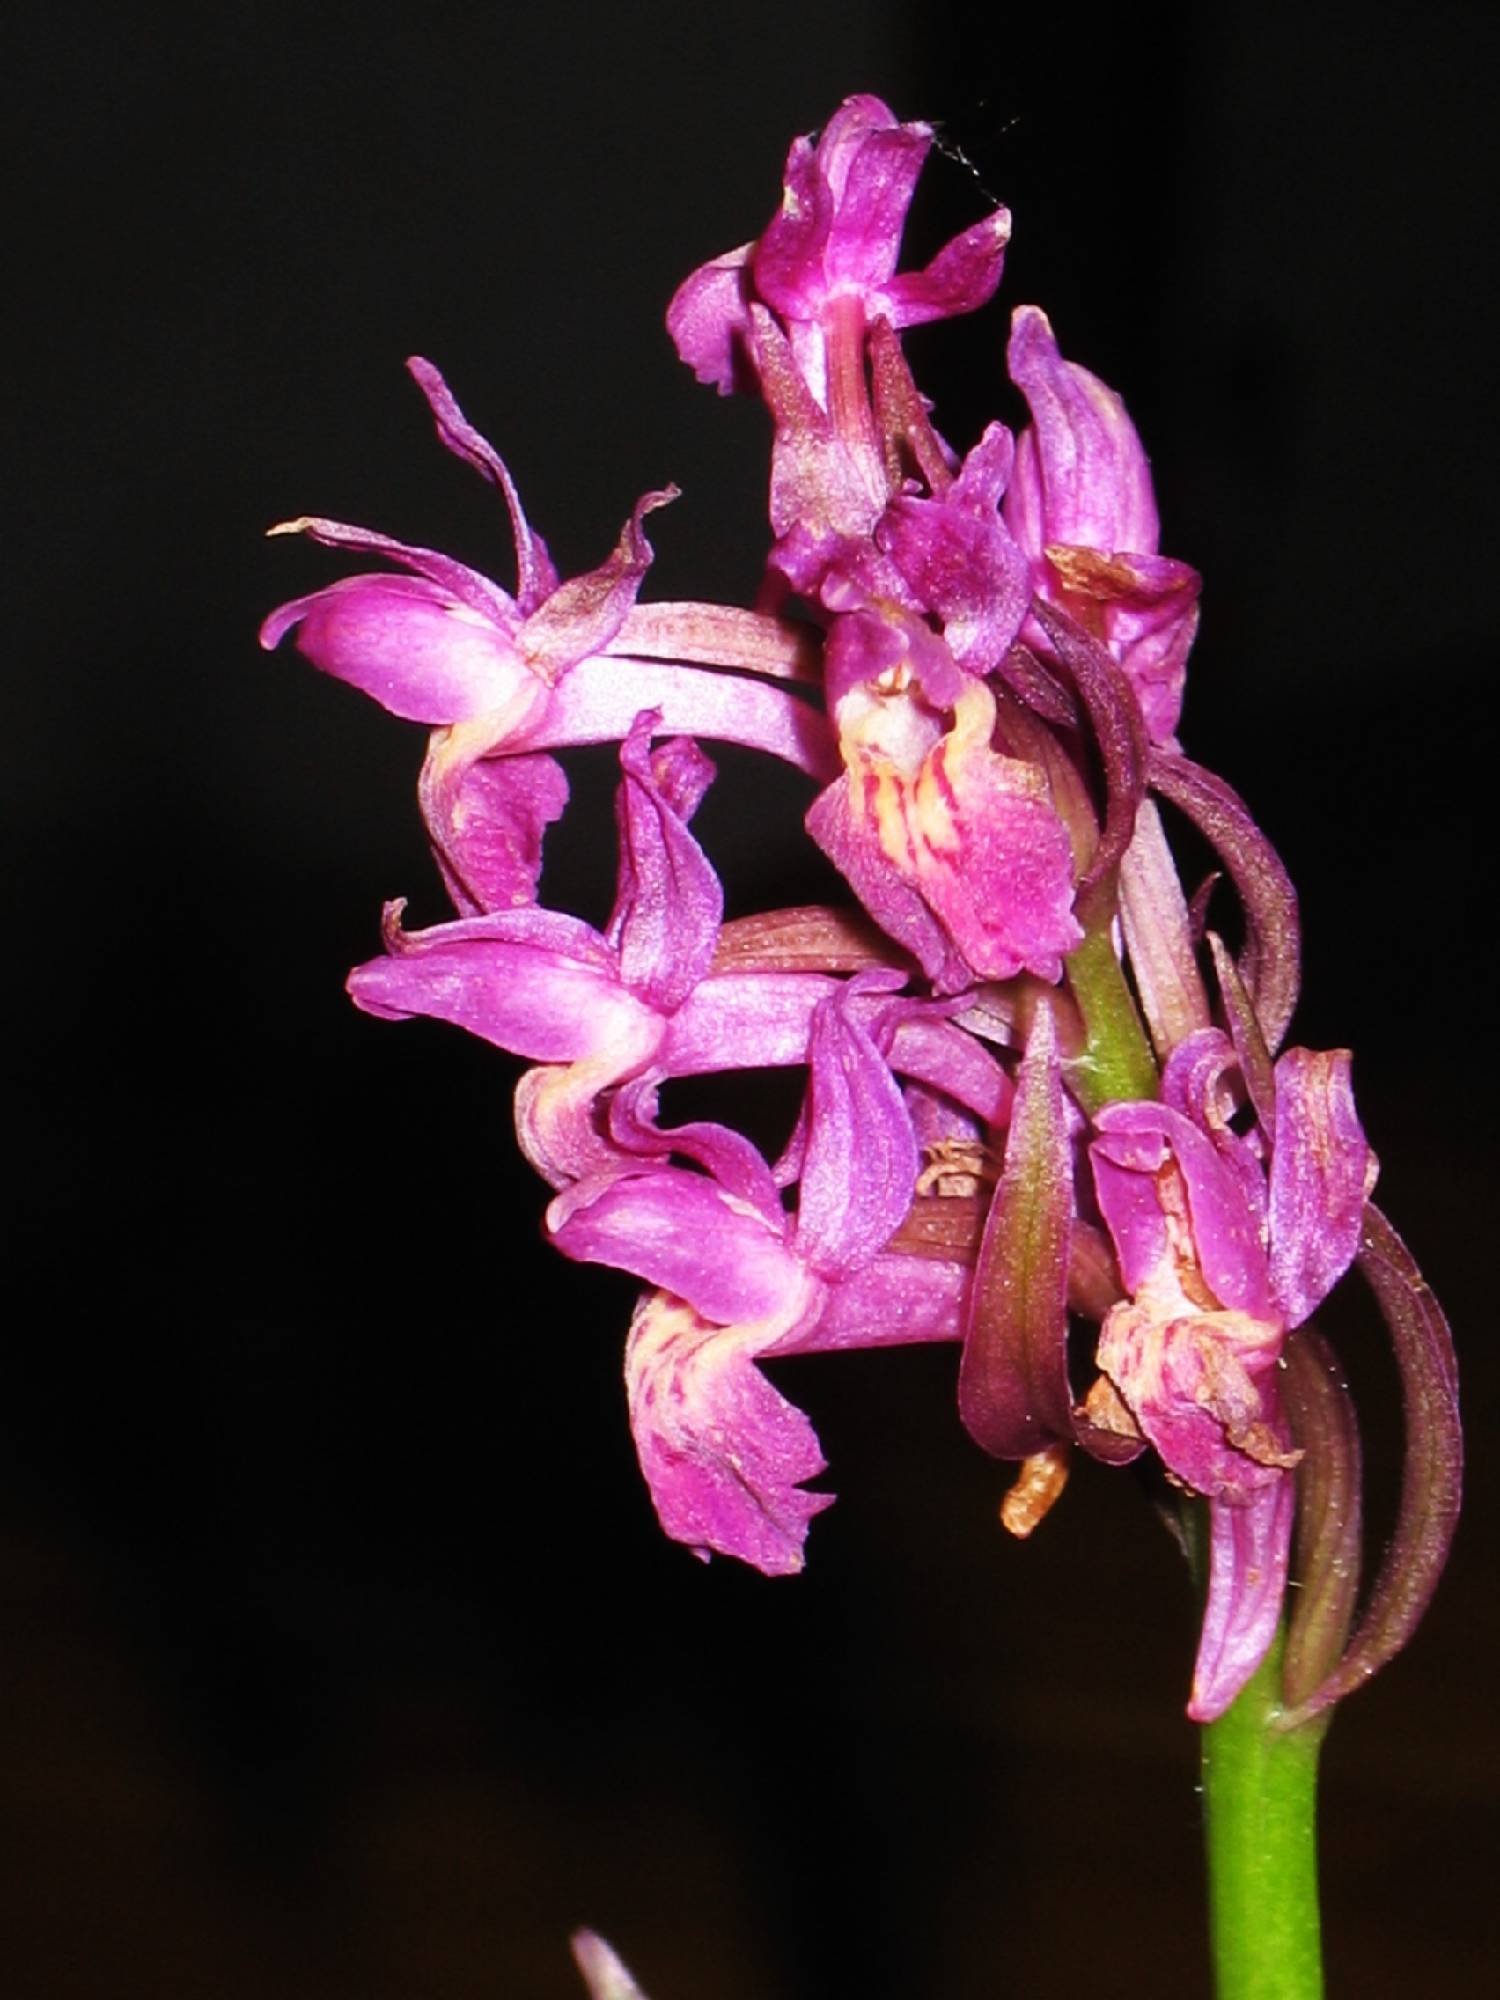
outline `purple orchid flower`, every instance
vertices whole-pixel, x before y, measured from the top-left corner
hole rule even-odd
[[[905,492],[892,499],[873,538],[889,569],[869,580],[886,584],[888,594],[935,617],[953,657],[973,675],[987,675],[1002,666],[1023,625],[1032,595],[1028,562],[1000,515],[1001,500],[1012,474],[1016,446],[1010,432],[1000,423],[991,423],[950,478],[929,498]]]
[[[517,597],[456,560],[362,529],[308,516],[271,532],[304,532],[323,544],[383,555],[415,573],[350,577],[279,608],[263,624],[260,642],[269,649],[294,629],[299,647],[318,668],[363,690],[399,717],[438,725],[420,780],[420,798],[433,845],[457,906],[465,915],[528,904],[535,898],[543,832],[566,806],[566,779],[548,749],[622,738],[642,709],[659,708],[673,733],[701,734],[759,747],[815,775],[827,775],[832,760],[825,725],[815,709],[784,686],[686,663],[704,659],[790,680],[808,672],[808,637],[765,617],[703,605],[656,606],[637,616],[636,597],[652,555],[642,528],[645,515],[675,497],[675,488],[647,495],[638,503],[611,557],[596,570],[563,583],[525,515],[501,457],[467,421],[434,366],[416,358],[408,364],[432,411],[441,442],[500,489],[510,514],[519,580]]]
[[[1007,979],[1026,969],[1055,982],[1063,956],[1082,936],[1072,912],[1074,860],[1068,833],[1051,802],[1042,769],[994,749],[995,696],[983,679],[960,668],[943,640],[913,614],[871,604],[836,617],[826,649],[828,688],[846,772],[818,798],[807,817],[808,831],[845,875],[875,920],[916,957],[939,992],[957,992],[981,979]]]
[[[925,124],[902,125],[879,99],[862,95],[845,101],[818,140],[798,139],[787,160],[782,205],[758,241],[705,265],[684,283],[669,306],[667,325],[683,359],[723,393],[755,381],[775,422],[770,512],[777,539],[771,560],[793,588],[811,597],[842,547],[867,539],[900,484],[894,469],[894,438],[871,403],[866,370],[877,335],[975,309],[993,294],[1000,277],[1010,218],[1000,209],[954,239],[920,273],[896,273],[900,242],[916,179],[934,136]],[[891,375],[891,361],[874,356],[876,375]],[[926,425],[927,445],[946,452]]]
[[[828,362],[829,330],[842,318],[858,336],[879,318],[897,329],[969,312],[987,302],[999,284],[1011,220],[1002,207],[951,241],[918,273],[896,274],[899,246],[915,184],[934,135],[923,123],[900,124],[885,104],[869,94],[846,99],[817,140],[797,138],[787,157],[781,206],[760,238],[703,266],[682,284],[668,309],[668,326],[680,354],[701,380],[726,393],[739,385],[750,332],[749,306],[756,300],[776,313],[789,331],[809,389],[819,404],[831,409]]]
[[[739,1135],[707,1124],[659,1132],[631,1093],[616,1100],[615,1126],[640,1154],[640,1164],[580,1183],[554,1198],[547,1217],[549,1234],[565,1255],[627,1269],[651,1285],[634,1316],[625,1364],[632,1428],[647,1484],[666,1533],[700,1552],[731,1554],[773,1575],[800,1570],[807,1525],[832,1497],[804,1490],[825,1467],[812,1426],[756,1365],[763,1357],[953,1337],[965,1275],[957,1263],[882,1252],[909,1207],[918,1174],[919,1153],[901,1091],[871,1032],[857,1018],[863,979],[857,978],[814,1013],[808,1051],[810,1071],[796,1213],[787,1214],[770,1169]],[[689,1158],[697,1172],[669,1163],[671,1153]]]
[[[1021,434],[1004,504],[1005,522],[1031,564],[1033,587],[1042,597],[1066,610],[1108,645],[1137,694],[1151,741],[1170,746],[1181,710],[1186,661],[1197,627],[1200,578],[1187,564],[1158,555],[1159,523],[1147,457],[1120,397],[1086,369],[1061,357],[1047,316],[1035,307],[1020,307],[1014,315],[1009,351],[1010,374],[1030,404],[1032,424]],[[1045,634],[1027,633],[1045,648]]]
[[[1095,1425],[1149,1441],[1174,1479],[1211,1500],[1211,1561],[1208,1599],[1190,1714],[1202,1721],[1222,1713],[1261,1660],[1274,1631],[1284,1595],[1293,1511],[1291,1470],[1300,1460],[1280,1405],[1277,1372],[1287,1334],[1302,1324],[1353,1260],[1375,1164],[1354,1110],[1347,1052],[1287,1051],[1275,1065],[1275,1112],[1271,1133],[1242,1138],[1232,1127],[1228,1077],[1238,1060],[1227,1036],[1212,1027],[1187,1037],[1165,1066],[1161,1103],[1112,1103],[1098,1114],[1091,1152],[1095,1188],[1128,1295],[1104,1319],[1096,1356],[1101,1375],[1084,1408]]]
[[[829,975],[811,972],[712,972],[722,913],[722,889],[688,822],[712,776],[712,766],[694,744],[680,738],[650,751],[660,713],[638,716],[621,747],[622,780],[616,805],[621,857],[614,910],[603,934],[567,913],[531,906],[487,913],[410,934],[400,929],[400,904],[387,912],[386,955],[354,969],[347,985],[362,1010],[393,1020],[425,1015],[445,1019],[511,1053],[545,1066],[524,1075],[517,1092],[517,1131],[526,1157],[553,1186],[564,1186],[616,1158],[593,1118],[596,1100],[609,1088],[646,1071],[676,1077],[730,1068],[779,1067],[805,1060],[813,1011],[837,984]]]

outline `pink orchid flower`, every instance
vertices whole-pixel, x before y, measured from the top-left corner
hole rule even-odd
[[[1067,830],[1052,804],[1041,768],[995,749],[996,699],[985,680],[960,668],[945,643],[914,615],[873,603],[836,617],[827,648],[827,687],[846,771],[810,808],[807,830],[841,870],[882,928],[914,954],[939,992],[955,992],[983,979],[1007,979],[1026,969],[1053,982],[1060,976],[1062,957],[1083,935],[1072,913],[1074,858]]]
[[[1005,520],[1031,565],[1033,587],[1040,596],[1066,610],[1106,643],[1135,690],[1151,741],[1171,745],[1181,710],[1186,659],[1196,633],[1200,578],[1187,564],[1159,555],[1159,522],[1147,457],[1120,397],[1088,370],[1061,357],[1047,316],[1035,307],[1020,307],[1014,315],[1009,351],[1010,374],[1031,405],[1032,423],[1021,435],[1004,505]],[[1045,649],[1045,635],[1028,627],[1028,637]]]
[[[724,901],[718,877],[687,824],[713,774],[709,760],[685,738],[650,749],[660,713],[638,716],[621,747],[622,780],[617,803],[620,855],[615,908],[603,933],[569,914],[532,905],[485,913],[411,934],[400,929],[400,905],[387,912],[386,955],[354,969],[347,984],[361,1009],[392,1020],[424,1016],[446,1019],[502,1049],[544,1066],[523,1076],[517,1097],[517,1134],[532,1165],[554,1186],[564,1186],[615,1157],[593,1122],[594,1103],[607,1089],[644,1072],[680,1076],[732,1068],[779,1067],[804,1061],[813,1011],[838,983],[823,973],[712,971]]]
[[[1175,1479],[1211,1500],[1211,1572],[1191,1712],[1200,1721],[1221,1714],[1259,1663],[1272,1637],[1284,1595],[1293,1507],[1291,1472],[1298,1460],[1280,1403],[1277,1372],[1287,1333],[1301,1325],[1353,1261],[1375,1163],[1354,1111],[1348,1054],[1289,1049],[1274,1066],[1275,1110],[1271,1133],[1243,1137],[1232,1127],[1226,1077],[1237,1061],[1227,1036],[1211,1027],[1186,1038],[1166,1065],[1161,1103],[1113,1103],[1098,1113],[1091,1154],[1095,1187],[1128,1295],[1104,1319],[1096,1355],[1101,1377],[1085,1406],[1094,1423],[1147,1439]]]
[[[830,773],[831,750],[823,717],[800,694],[751,675],[794,679],[808,672],[809,636],[759,614],[695,605],[636,607],[636,597],[652,556],[642,526],[646,514],[675,497],[673,489],[642,497],[607,562],[585,575],[561,582],[543,544],[527,521],[500,455],[466,420],[435,367],[415,359],[408,366],[430,405],[442,443],[500,489],[510,516],[520,583],[515,597],[462,562],[362,529],[310,516],[286,523],[274,533],[303,532],[326,545],[382,555],[415,573],[354,576],[281,606],[262,625],[261,642],[272,648],[290,631],[313,664],[369,694],[397,716],[438,726],[423,770],[419,794],[431,839],[456,903],[466,915],[528,904],[535,897],[543,833],[567,803],[566,779],[546,750],[623,738],[642,709],[659,709],[666,729],[752,745],[819,776]],[[691,663],[704,659],[744,671],[716,672]]]
[[[709,1124],[658,1132],[634,1096],[617,1099],[616,1126],[629,1124],[638,1164],[565,1189],[548,1208],[548,1234],[565,1255],[627,1269],[653,1287],[637,1307],[627,1348],[626,1377],[632,1428],[645,1477],[665,1532],[702,1553],[728,1553],[773,1575],[800,1570],[807,1525],[832,1497],[805,1489],[825,1466],[812,1425],[774,1386],[757,1365],[764,1358],[851,1347],[952,1338],[966,1274],[958,1263],[883,1252],[909,1207],[918,1176],[919,1152],[899,1087],[871,1032],[859,1019],[860,979],[816,1009],[807,1053],[810,1071],[795,1215],[786,1211],[772,1172],[741,1136]],[[691,1160],[693,1170],[670,1163],[671,1154]]]
[[[829,408],[829,335],[835,321],[852,316],[858,332],[882,317],[896,330],[976,310],[992,296],[1000,281],[1011,218],[1002,207],[949,242],[920,273],[896,273],[900,242],[917,177],[933,141],[932,128],[920,122],[901,124],[883,102],[869,94],[847,98],[817,139],[798,137],[787,156],[781,206],[760,238],[699,268],[681,285],[668,310],[668,326],[681,356],[702,380],[726,393],[737,385],[750,330],[749,307],[754,300],[770,308],[789,330],[809,389],[820,404]]]

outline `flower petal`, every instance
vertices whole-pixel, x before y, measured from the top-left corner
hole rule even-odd
[[[973,983],[973,970],[912,880],[889,859],[878,840],[871,837],[865,790],[846,775],[838,777],[814,802],[806,817],[807,831],[848,882],[860,902],[891,939],[914,956],[938,992],[958,992]]]
[[[1276,1108],[1270,1179],[1270,1266],[1273,1287],[1290,1328],[1301,1325],[1352,1263],[1359,1244],[1364,1202],[1374,1183],[1376,1164],[1354,1107],[1349,1051],[1315,1052],[1300,1048],[1287,1050],[1275,1064]]]
[[[680,358],[692,369],[699,382],[716,387],[721,396],[753,386],[753,371],[749,365],[746,345],[748,334],[747,265],[752,246],[748,243],[699,267],[678,287],[667,309],[666,324]]]
[[[727,1127],[707,1121],[696,1121],[664,1128],[658,1122],[659,1079],[652,1074],[623,1084],[611,1097],[608,1119],[610,1138],[621,1150],[665,1165],[674,1156],[694,1162],[728,1195],[758,1211],[779,1235],[783,1233],[786,1219],[779,1190],[762,1155],[749,1139]]]
[[[883,288],[886,313],[894,327],[903,328],[969,313],[986,304],[999,286],[1011,230],[1010,211],[997,205],[991,213],[950,240],[920,272],[896,274]]]
[[[648,711],[636,719],[620,750],[622,776],[616,811],[620,849],[619,883],[607,934],[619,949],[621,976],[626,986],[663,1014],[675,1010],[707,973],[712,961],[723,908],[723,889],[705,853],[688,829],[687,821],[713,774],[713,766],[689,739],[678,739],[652,754],[650,738],[660,711]]]
[[[890,1034],[888,1057],[891,1068],[899,1075],[935,1091],[977,1117],[983,1129],[1003,1130],[1010,1119],[1013,1088],[1008,1074],[981,1042],[951,1021],[914,1011],[920,1003],[911,1003],[912,1012],[901,1011]]]
[[[346,579],[281,607],[262,626],[261,643],[269,649],[295,626],[298,648],[317,668],[362,690],[398,717],[430,723],[450,723],[468,720],[517,700],[538,701],[546,692],[519,654],[512,638],[496,623],[426,579],[388,574],[371,574]]]
[[[1072,914],[1073,866],[1071,843],[1034,766],[991,749],[996,700],[984,682],[970,679],[953,702],[953,722],[916,763],[888,738],[895,707],[874,694],[868,721],[845,722],[850,702],[841,703],[841,735],[849,774],[816,801],[807,818],[808,831],[846,876],[876,920],[918,957],[939,991],[954,991],[980,978],[1007,979],[1026,969],[1051,982],[1060,978],[1062,957],[1082,936]]]
[[[642,496],[624,526],[615,550],[598,569],[563,581],[526,618],[519,639],[529,665],[550,684],[555,684],[576,662],[600,652],[615,638],[632,607],[654,555],[643,530],[644,515],[678,498],[678,489],[671,487]]]
[[[427,1016],[451,1022],[509,1052],[540,1062],[569,1062],[617,1047],[634,1048],[642,1060],[661,1035],[660,1019],[620,985],[611,954],[588,925],[560,913],[529,908],[464,920],[409,934],[390,928],[391,951],[352,970],[346,986],[361,1010],[390,1020]]]
[[[894,268],[915,183],[933,137],[929,126],[898,123],[887,106],[871,95],[857,95],[843,101],[814,146],[806,137],[794,141],[786,162],[783,203],[755,247],[751,264],[759,295],[788,321],[818,319],[836,293],[868,296],[867,312]]]
[[[1170,1157],[1182,1174],[1192,1238],[1192,1252],[1219,1305],[1265,1319],[1274,1317],[1260,1203],[1251,1200],[1248,1179],[1223,1157],[1210,1138],[1177,1108],[1163,1103],[1117,1103],[1101,1109],[1095,1121],[1099,1135],[1091,1149],[1099,1204],[1114,1238],[1127,1288],[1135,1293],[1148,1282],[1168,1250],[1168,1219],[1157,1177]]]
[[[426,758],[419,780],[419,798],[436,859],[452,899],[462,915],[519,908],[535,902],[542,863],[543,835],[564,811],[569,795],[568,780],[556,760],[544,754],[485,757],[472,762],[446,760],[440,750]]]
[[[489,442],[468,422],[438,369],[429,361],[413,355],[405,365],[428,402],[441,442],[501,490],[511,519],[518,566],[518,601],[521,612],[528,613],[557,587],[559,579],[542,540],[528,523],[508,468]]]
[[[852,1017],[846,993],[822,1003],[813,1018],[810,1042],[806,1145],[801,1176],[795,1245],[803,1261],[825,1278],[841,1278],[871,1259],[887,1242],[910,1206],[919,1164],[915,1137],[898,1085],[868,1032]]]
[[[459,561],[420,546],[406,544],[378,532],[325,518],[304,516],[278,524],[268,531],[270,537],[303,532],[322,546],[379,555],[398,563],[432,583],[453,600],[508,634],[516,632],[522,619],[516,602],[495,582]],[[261,631],[261,643],[270,648],[288,628],[290,607],[283,607],[267,620]]]
[[[971,1274],[957,1260],[913,1254],[884,1253],[830,1289],[826,1305],[817,1320],[777,1341],[776,1354],[829,1351],[957,1340],[960,1336],[963,1302]]]
[[[1294,1482],[1283,1475],[1244,1504],[1234,1505],[1216,1499],[1210,1503],[1210,1576],[1188,1716],[1197,1723],[1212,1722],[1225,1712],[1264,1658],[1276,1631],[1285,1592],[1295,1501]]]
[[[984,516],[955,503],[957,484],[941,499],[898,497],[889,506],[876,531],[876,544],[895,564],[917,601],[942,621],[943,635],[956,660],[976,674],[993,671],[1018,635],[1030,601],[1029,569],[996,513]]]
[[[663,1074],[679,1077],[739,1069],[782,1067],[806,1062],[814,1009],[837,990],[838,981],[817,973],[713,973],[691,992],[672,1017],[659,1061]]]
[[[1159,523],[1146,454],[1120,397],[1087,369],[1062,359],[1048,318],[1039,308],[1022,305],[1014,311],[1008,354],[1009,373],[1026,398],[1034,420],[1019,442],[1017,469],[1006,498],[1006,518],[1019,543],[1035,558],[1042,558],[1048,543],[1076,544],[1103,551],[1154,554],[1158,547]]]
[[[812,1283],[785,1242],[783,1229],[702,1175],[666,1166],[578,1185],[559,1194],[547,1208],[548,1235],[567,1257],[622,1269],[674,1295],[717,1326],[763,1324],[783,1332],[806,1307]]]
[[[1185,1311],[1167,1317],[1149,1297],[1113,1306],[1103,1324],[1097,1350],[1098,1367],[1123,1400],[1136,1425],[1177,1480],[1199,1493],[1231,1503],[1248,1503],[1259,1490],[1283,1478],[1298,1456],[1287,1444],[1275,1397],[1274,1372],[1283,1339],[1282,1328],[1239,1311]]]
[[[645,1296],[636,1310],[626,1351],[626,1382],[632,1434],[663,1531],[707,1557],[711,1552],[734,1556],[770,1575],[796,1574],[804,1566],[803,1546],[809,1521],[832,1502],[832,1496],[801,1490],[826,1467],[812,1424],[764,1376],[753,1358],[767,1343],[767,1328],[713,1326],[680,1300],[658,1291]]]

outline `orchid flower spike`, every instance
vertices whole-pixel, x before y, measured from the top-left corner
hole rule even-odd
[[[901,270],[902,231],[933,132],[858,94],[788,153],[779,208],[757,237],[691,273],[667,310],[676,349],[706,384],[760,393],[772,420],[767,543],[755,606],[643,601],[653,564],[645,522],[676,490],[646,492],[597,567],[563,579],[525,515],[509,470],[426,361],[409,363],[443,444],[499,492],[514,550],[514,590],[441,553],[316,516],[280,528],[384,563],[283,604],[261,631],[431,733],[417,796],[454,917],[409,930],[389,903],[381,952],[349,975],[354,1003],[379,1018],[443,1018],[525,1065],[514,1084],[518,1140],[550,1190],[544,1230],[563,1256],[626,1270],[642,1285],[625,1346],[625,1401],[647,1491],[667,1536],[781,1576],[803,1567],[809,1522],[830,1503],[819,1439],[766,1366],[799,1353],[946,1340],[957,1344],[960,1424],[986,1452],[1017,1465],[1001,1520],[1028,1536],[1062,1493],[1075,1447],[1106,1466],[1141,1459],[1207,1511],[1208,1585],[1189,1713],[1221,1716],[1286,1623],[1283,1727],[1309,1727],[1408,1641],[1440,1576],[1457,1512],[1461,1456],[1452,1337],[1408,1250],[1369,1199],[1377,1166],[1353,1105],[1350,1053],[1285,1046],[1300,988],[1300,926],[1292,879],[1240,796],[1177,743],[1200,578],[1162,545],[1147,451],[1118,393],[1062,350],[1039,307],[1015,310],[1007,362],[1030,416],[1019,436],[993,421],[962,451],[944,441],[901,347],[903,329],[978,309],[999,286],[1011,219],[995,207],[916,270]],[[1395,1532],[1365,1600],[1359,1601],[1359,1437],[1353,1406],[1310,1315],[1354,1268],[1388,1324],[1408,1414],[1407,1463]],[[708,829],[725,810],[701,738],[772,758],[805,784],[791,823],[839,901],[729,913]],[[618,745],[616,894],[602,923],[543,900],[543,840],[570,803],[563,756],[603,742]],[[800,1113],[778,1158],[727,1124],[662,1114],[698,1077],[780,1069],[806,1075]],[[583,1932],[574,1948],[595,2000],[632,2000],[638,1990],[607,1945]],[[1190,894],[1172,848],[1184,818],[1222,872]],[[1233,956],[1208,927],[1210,896],[1238,899]],[[1077,1321],[1091,1326],[1092,1377],[1078,1394],[1068,1356]]]

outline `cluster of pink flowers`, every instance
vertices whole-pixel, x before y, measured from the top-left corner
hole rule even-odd
[[[431,732],[419,800],[456,919],[411,933],[389,906],[383,954],[350,975],[351,996],[371,1014],[441,1017],[528,1061],[514,1099],[520,1146],[553,1190],[545,1230],[565,1256],[617,1266],[644,1282],[625,1351],[630,1419],[646,1481],[668,1535],[779,1574],[798,1570],[824,1464],[812,1427],[759,1367],[767,1356],[914,1341],[960,1341],[959,1413],[981,1446],[1020,1465],[1002,1517],[1027,1534],[1060,1492],[1073,1447],[1116,1465],[1153,1451],[1174,1487],[1208,1502],[1208,1596],[1190,1713],[1219,1715],[1265,1655],[1282,1612],[1301,1492],[1296,1710],[1310,1716],[1374,1669],[1411,1631],[1441,1566],[1458,1494],[1453,1375],[1446,1330],[1396,1236],[1368,1203],[1376,1168],[1353,1106],[1348,1053],[1282,1048],[1299,985],[1295,895],[1278,859],[1231,788],[1181,754],[1176,738],[1200,579],[1163,554],[1147,457],[1119,396],[1062,352],[1041,310],[1014,312],[1008,370],[1030,413],[1018,436],[997,421],[961,456],[937,433],[899,344],[902,328],[979,308],[999,286],[1010,218],[997,209],[913,273],[896,269],[906,211],[933,133],[857,96],[788,155],[781,206],[760,237],[690,275],[667,314],[679,352],[706,384],[760,393],[771,412],[770,552],[757,608],[638,601],[651,559],[644,518],[676,495],[647,493],[599,569],[560,580],[503,464],[427,362],[410,363],[444,444],[500,490],[515,538],[516,594],[446,556],[323,519],[285,527],[392,563],[281,607],[263,630]],[[853,892],[846,908],[793,907],[725,923],[720,882],[691,822],[715,771],[698,738],[745,744],[791,764],[817,785],[805,828]],[[1353,1419],[1308,1316],[1357,1259],[1387,1314],[1414,1418],[1403,1520],[1353,1639],[1349,1492],[1358,1493]],[[569,798],[558,749],[618,742],[618,892],[603,930],[538,900],[544,838]],[[658,1090],[668,1079],[769,1066],[806,1070],[803,1110],[777,1160],[720,1123],[662,1124]],[[1207,892],[1184,894],[1154,799],[1197,825],[1239,899],[1237,953],[1207,928]],[[1068,1374],[1069,1314],[1097,1323],[1092,1379],[1079,1394]]]

